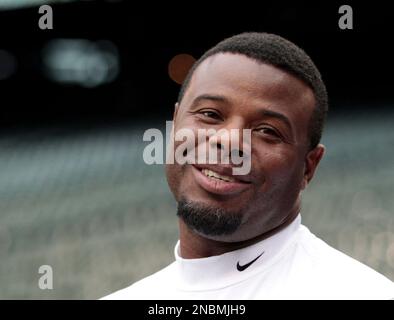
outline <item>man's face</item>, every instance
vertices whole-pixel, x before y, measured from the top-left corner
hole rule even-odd
[[[251,169],[249,174],[240,177],[232,176],[236,181],[235,187],[228,182],[207,176],[201,166],[189,164],[174,164],[166,166],[167,180],[177,202],[187,203],[189,208],[194,207],[192,220],[198,221],[198,215],[203,214],[202,208],[214,210],[216,216],[238,216],[241,224],[226,234],[210,234],[198,228],[192,227],[203,236],[224,241],[242,241],[252,238],[279,226],[292,214],[297,213],[300,209],[300,192],[310,180],[323,152],[321,146],[312,151],[308,150],[309,143],[308,126],[315,104],[313,91],[299,79],[275,67],[258,62],[245,56],[228,53],[221,53],[207,58],[195,71],[180,105],[178,105],[174,114],[174,133],[183,128],[192,129],[197,138],[197,129],[239,129],[251,129],[251,145],[241,145],[237,148],[241,151],[249,149],[251,153]],[[218,164],[209,168],[215,171],[231,175],[224,165]],[[182,142],[172,141],[175,149]],[[195,140],[195,148],[202,141]]]

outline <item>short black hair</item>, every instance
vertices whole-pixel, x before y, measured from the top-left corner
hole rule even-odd
[[[293,43],[278,35],[266,33],[249,32],[236,35],[226,39],[220,42],[215,46],[203,54],[199,60],[195,62],[185,79],[179,92],[178,101],[180,103],[188,87],[194,72],[199,65],[209,57],[219,53],[228,53],[241,54],[260,62],[272,65],[290,73],[305,82],[313,91],[316,102],[315,108],[309,123],[308,133],[310,140],[310,149],[315,148],[320,141],[324,125],[328,110],[328,98],[326,88],[319,71],[309,56],[300,48]]]

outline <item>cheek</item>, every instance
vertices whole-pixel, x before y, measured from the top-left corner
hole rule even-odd
[[[264,177],[265,184],[267,188],[274,188],[279,187],[283,188],[285,184],[286,185],[290,185],[299,184],[298,180],[302,179],[302,165],[299,160],[294,153],[290,150],[280,150],[273,150],[269,152],[261,152],[256,158],[256,165],[258,168],[258,170]]]
[[[180,160],[182,160],[184,156],[179,156],[186,150],[194,150],[194,141],[189,140],[187,141],[173,141],[169,147],[172,148],[172,152],[174,152],[172,161],[173,163],[165,165],[165,169],[167,181],[171,191],[174,195],[177,200],[189,187],[191,176],[190,166],[186,164],[180,163],[177,162],[178,155]]]

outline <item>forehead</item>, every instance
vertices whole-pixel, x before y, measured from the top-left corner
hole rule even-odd
[[[283,113],[293,122],[296,127],[307,123],[313,110],[315,103],[313,92],[304,82],[291,74],[271,65],[263,63],[239,54],[227,53],[219,53],[208,58],[201,63],[194,72],[188,88],[185,93],[184,100],[186,104],[190,104],[197,96],[205,94],[222,95],[234,102],[234,106],[244,110],[257,106],[262,107]]]

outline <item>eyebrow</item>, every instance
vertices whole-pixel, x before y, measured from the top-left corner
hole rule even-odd
[[[224,96],[220,95],[202,94],[194,99],[192,105],[194,105],[202,101],[206,100],[220,102],[229,102],[229,100]]]
[[[280,120],[286,124],[286,125],[290,130],[292,133],[292,126],[290,121],[284,114],[269,110],[265,109],[262,109],[264,110],[261,110],[262,115],[269,118],[275,118]]]

